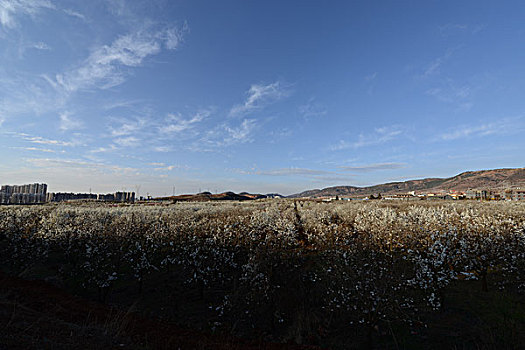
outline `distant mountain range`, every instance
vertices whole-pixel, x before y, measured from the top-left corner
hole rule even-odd
[[[383,194],[404,193],[412,191],[421,192],[437,192],[454,190],[459,191],[465,191],[468,189],[483,189],[498,190],[513,187],[525,187],[525,168],[516,168],[514,169],[501,169],[474,171],[468,171],[449,178],[430,178],[388,183],[365,187],[345,186],[339,186],[310,190],[288,196],[289,198],[312,197],[337,196],[360,197],[379,193]]]

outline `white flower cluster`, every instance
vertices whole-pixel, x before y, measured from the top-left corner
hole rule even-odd
[[[349,202],[323,203],[274,200],[248,203],[179,203],[169,206],[104,207],[85,205],[65,205],[0,208],[0,265],[8,271],[18,273],[38,264],[53,267],[64,280],[79,281],[83,287],[96,290],[103,301],[114,286],[127,281],[135,281],[141,293],[148,279],[157,274],[178,278],[186,288],[195,288],[203,299],[209,291],[221,291],[209,309],[217,312],[214,327],[225,322],[275,329],[301,328],[306,334],[323,323],[324,328],[336,323],[374,325],[381,320],[404,320],[417,323],[421,309],[437,309],[441,307],[443,292],[449,283],[457,279],[478,278],[487,289],[492,275],[498,275],[497,287],[525,290],[525,206],[521,203],[421,203]]]

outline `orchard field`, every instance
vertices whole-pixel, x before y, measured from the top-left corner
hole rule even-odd
[[[3,275],[30,281],[40,280],[99,305],[108,305],[125,313],[135,314],[211,334],[225,335],[266,342],[303,344],[335,349],[360,348],[469,348],[476,349],[519,348],[525,341],[525,204],[517,202],[415,202],[383,201],[323,203],[278,199],[247,202],[181,203],[161,205],[108,206],[96,203],[0,207],[0,270]],[[0,318],[0,336],[8,345],[27,335],[26,326],[16,325],[9,310],[15,299],[0,287],[0,305],[4,304],[4,318]],[[155,348],[152,342],[136,342],[137,348]],[[37,341],[41,335],[33,335],[32,341]],[[163,347],[171,348],[168,340]]]

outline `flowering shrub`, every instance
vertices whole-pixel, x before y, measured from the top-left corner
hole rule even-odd
[[[258,328],[265,329],[276,337],[301,342],[312,336],[319,336],[319,329],[347,326],[372,328],[382,321],[419,322],[421,310],[437,310],[442,306],[444,290],[452,281],[468,277],[481,280],[484,291],[495,286],[525,291],[525,206],[521,203],[501,203],[443,202],[439,203],[337,202],[328,204],[305,201],[271,200],[239,203],[179,203],[168,206],[107,207],[92,205],[55,205],[0,208],[0,264],[7,272],[20,273],[42,264],[53,270],[66,282],[77,283],[87,290],[97,291],[103,301],[119,283],[136,283],[139,294],[153,277],[159,275],[174,279],[187,289],[195,290],[214,313],[213,327],[227,326],[234,330]]]

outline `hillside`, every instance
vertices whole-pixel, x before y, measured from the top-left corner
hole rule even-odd
[[[514,169],[501,169],[474,171],[468,171],[449,178],[431,178],[412,180],[401,182],[394,182],[365,187],[345,186],[338,186],[321,189],[310,190],[289,196],[289,198],[311,197],[334,196],[353,196],[357,197],[380,193],[385,194],[400,193],[412,191],[430,192],[451,191],[449,190],[464,191],[470,188],[477,189],[490,189],[494,190],[503,189],[511,187],[525,186],[525,168],[518,168]]]
[[[196,194],[189,194],[157,198],[155,199],[162,200],[184,201],[199,202],[215,201],[226,200],[236,200],[240,201],[247,200],[252,200],[266,198],[268,197],[266,195],[258,194],[252,194],[244,192],[237,194],[233,192],[226,192],[217,194],[213,194],[209,192],[203,192]]]

